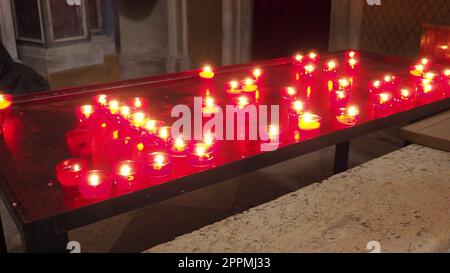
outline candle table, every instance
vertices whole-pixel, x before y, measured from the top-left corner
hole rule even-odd
[[[385,128],[407,124],[450,108],[450,100],[440,88],[444,84],[434,84],[431,92],[438,91],[436,96],[419,104],[414,101],[397,105],[401,97],[400,90],[383,90],[383,76],[387,72],[401,80],[401,89],[416,90],[418,78],[410,76],[410,68],[416,64],[399,59],[359,52],[353,56],[357,59],[357,69],[347,72],[345,68],[348,61],[345,52],[308,54],[297,58],[290,57],[219,68],[188,71],[181,73],[73,88],[37,94],[30,94],[14,97],[14,106],[0,136],[0,193],[22,234],[28,252],[42,252],[65,251],[68,240],[68,231],[206,187],[312,152],[331,146],[336,146],[335,173],[347,169],[349,141]],[[142,109],[144,114],[135,115],[136,105],[126,109],[123,116],[140,130],[146,130],[145,134],[159,138],[157,124],[147,124],[150,119],[172,126],[175,119],[170,116],[172,107],[182,104],[194,107],[194,96],[201,97],[205,90],[213,86],[211,94],[218,106],[236,105],[243,107],[252,102],[253,91],[256,87],[259,92],[258,105],[278,105],[288,107],[284,116],[280,115],[278,149],[271,151],[260,151],[261,140],[219,141],[220,145],[214,146],[213,162],[197,157],[209,152],[209,147],[199,148],[194,153],[192,147],[171,163],[170,171],[153,172],[156,163],[165,163],[161,157],[152,157],[149,166],[153,168],[140,183],[129,186],[124,179],[126,191],[118,190],[113,186],[114,176],[107,176],[114,171],[107,168],[89,174],[98,176],[81,182],[83,190],[67,197],[66,189],[58,184],[55,169],[56,164],[72,157],[66,147],[66,133],[89,121],[90,117],[79,115],[80,121],[75,114],[75,108],[84,105],[92,105],[95,111],[110,112],[108,103],[116,97],[124,97],[123,102],[138,97],[144,106],[149,105],[152,110]],[[345,105],[333,106],[327,85],[330,75],[322,69],[332,60],[339,64],[336,69],[340,76],[351,79],[351,84],[344,89],[349,95]],[[231,97],[224,87],[231,81],[238,81],[240,91],[241,81],[250,78],[257,81],[243,87],[240,94]],[[308,88],[297,86],[296,71],[305,72],[306,65],[311,65],[311,77],[307,77]],[[305,104],[299,105],[294,114],[303,115],[303,122],[283,122],[291,117],[287,114],[297,99]],[[447,66],[426,63],[425,72],[436,71],[439,75]],[[298,93],[308,91],[308,100],[293,93],[292,98],[284,87],[292,86]],[[375,79],[381,79],[380,92],[370,93],[371,85]],[[378,114],[373,112],[383,108],[382,103],[391,106],[389,113]],[[312,123],[306,112],[320,117],[320,124]],[[165,142],[163,155],[172,157],[169,145]],[[92,190],[101,179],[105,188]],[[171,135],[163,134],[163,138],[172,145]],[[259,68],[263,75],[253,74],[255,67]],[[342,126],[335,126],[339,119],[343,122]],[[305,133],[307,129],[314,129],[314,133]],[[122,115],[122,105],[116,115]],[[113,113],[118,110],[113,102]],[[131,169],[122,169],[124,175]],[[123,175],[128,182],[131,176]],[[159,176],[154,184],[153,176]],[[390,92],[380,97],[382,92]],[[353,106],[357,108],[340,109]],[[96,137],[95,141],[105,139]]]

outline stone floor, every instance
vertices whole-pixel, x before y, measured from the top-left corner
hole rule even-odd
[[[70,240],[80,241],[83,252],[139,252],[168,241],[172,240],[176,237],[190,232],[261,204],[272,200],[303,187],[322,180],[331,176],[334,153],[333,148],[328,148],[311,154],[287,161],[235,179],[152,206],[112,218],[103,221],[80,229],[74,230],[69,233]],[[392,128],[379,133],[373,134],[354,140],[351,144],[350,166],[356,166],[401,148],[402,142],[396,137],[398,129]],[[8,249],[12,252],[22,252],[23,250],[18,232],[2,203],[0,211],[7,236]]]
[[[215,253],[220,252],[235,253],[310,253],[347,252],[365,253],[371,251],[387,253],[440,253],[449,249],[450,243],[450,202],[450,153],[418,145],[409,146],[330,178],[319,183],[315,183],[285,196],[219,222],[150,249],[152,253],[168,252],[185,253]]]

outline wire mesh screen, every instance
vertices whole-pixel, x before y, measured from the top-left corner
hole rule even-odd
[[[420,51],[420,42],[424,23],[440,25],[450,25],[450,0],[382,0],[379,6],[364,5],[363,12],[360,46],[362,50],[375,53],[400,56],[407,58],[414,58],[418,56]]]

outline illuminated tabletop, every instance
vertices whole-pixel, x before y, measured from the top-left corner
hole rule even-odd
[[[440,95],[418,100],[417,96],[418,79],[410,74],[410,64],[398,59],[361,53],[355,70],[343,69],[348,60],[343,52],[323,55],[316,61],[312,78],[307,79],[308,64],[295,65],[292,57],[215,69],[215,77],[209,80],[201,79],[196,71],[60,90],[15,97],[11,115],[3,123],[4,133],[0,140],[0,177],[1,193],[6,197],[7,205],[23,233],[29,251],[52,251],[65,249],[68,231],[123,213],[156,203],[311,152],[330,146],[337,145],[336,172],[345,170],[350,140],[390,126],[407,124],[450,108],[450,93],[446,84],[432,85]],[[239,96],[231,96],[225,90],[231,80],[242,80],[253,76],[252,72],[255,67],[261,68],[262,74],[258,80],[258,96],[257,105],[280,105],[279,146],[273,151],[261,151],[261,140],[243,141],[216,141],[214,162],[201,167],[191,165],[182,158],[173,158],[171,172],[166,176],[147,180],[130,190],[120,191],[115,189],[105,198],[94,200],[83,198],[77,190],[66,190],[59,185],[55,172],[55,166],[60,162],[72,157],[67,149],[66,133],[77,127],[75,110],[78,106],[90,103],[93,96],[101,94],[125,100],[138,96],[149,100],[149,114],[170,125],[177,119],[170,116],[173,106],[181,104],[194,108],[194,97],[212,96],[216,104],[222,106],[239,103]],[[303,130],[298,118],[293,123],[289,115],[296,100],[303,102],[302,112],[321,116],[320,127],[315,130]],[[386,75],[396,75],[395,94],[383,94],[375,92],[377,79],[384,83]],[[347,111],[350,105],[356,108],[354,121],[338,122],[339,111]],[[348,89],[348,102],[343,105],[334,106],[338,89]],[[291,101],[283,95],[289,85],[297,90],[297,99]],[[338,65],[337,74],[325,72],[328,62],[333,59]],[[434,66],[430,70],[440,74],[444,67]],[[351,86],[347,87],[347,83],[339,83],[339,79],[350,81]]]

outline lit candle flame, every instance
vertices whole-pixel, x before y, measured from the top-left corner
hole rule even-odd
[[[379,88],[381,85],[381,81],[377,80],[373,82],[373,86],[376,88]]]
[[[86,118],[88,118],[93,114],[94,110],[94,109],[92,105],[84,105],[82,106],[81,107],[81,111]]]
[[[298,100],[297,100],[293,102],[293,109],[297,112],[295,113],[300,114],[304,109],[304,103],[302,101]]]
[[[424,66],[428,65],[429,63],[429,59],[425,58],[422,58],[421,60],[421,64]]]
[[[136,112],[138,113],[133,114],[133,125],[136,127],[142,127],[144,125],[146,118],[146,117],[145,113],[141,112]]]
[[[348,54],[348,58],[349,57],[353,59],[356,55],[356,52],[352,51],[351,50]]]
[[[113,100],[108,103],[110,112],[113,114],[116,114],[119,110],[119,102],[117,100]]]
[[[125,164],[121,166],[119,172],[121,176],[130,176],[132,172],[132,171],[131,167],[127,164]]]
[[[210,132],[208,132],[204,134],[203,140],[206,145],[211,146],[214,144],[214,137],[212,133]]]
[[[314,52],[310,52],[308,56],[311,60],[315,60],[317,58],[318,54]]]
[[[303,55],[299,54],[296,54],[295,57],[294,57],[297,62],[301,62],[303,59],[304,58]]]
[[[98,186],[100,183],[100,177],[96,174],[91,174],[88,179],[88,181],[89,185],[94,186]]]
[[[336,62],[332,60],[333,61],[329,61],[327,64],[328,71],[331,71],[336,69],[337,65],[337,64]]]
[[[409,89],[404,88],[406,89],[401,89],[401,96],[404,98],[408,98],[410,96],[410,92]]]
[[[81,167],[77,164],[76,163],[73,167],[73,171],[75,172],[79,172],[81,169]]]
[[[450,69],[446,69],[445,71],[444,69],[444,74],[446,77],[450,77]]]
[[[186,144],[183,137],[181,136],[179,136],[175,138],[174,144],[174,148],[178,151],[182,151],[186,148]]]
[[[344,78],[343,79],[339,79],[339,82],[338,80],[340,88],[345,88],[349,86],[350,86],[350,81],[348,79]]]
[[[7,99],[5,95],[0,94],[0,109],[5,109],[9,107],[12,103],[12,100]]]
[[[381,93],[380,95],[379,93],[380,103],[383,104],[389,101],[390,99],[390,94],[386,93]]]
[[[358,108],[355,106],[350,106],[347,110],[347,114],[352,117],[356,117],[360,113]]]
[[[297,90],[293,87],[288,87],[287,86],[286,91],[289,96],[295,96],[297,94]]]
[[[305,71],[307,74],[311,74],[313,73],[315,69],[314,65],[310,64],[305,66]]]
[[[166,141],[169,137],[170,136],[169,127],[161,127],[159,131],[159,137],[164,140]]]
[[[256,68],[252,71],[254,72],[252,73],[255,78],[258,79],[262,74],[262,70],[258,68]]]
[[[99,95],[98,98],[98,103],[101,105],[107,105],[107,95],[103,94],[101,95]]]
[[[354,68],[356,66],[357,62],[357,60],[353,58],[352,57],[349,61],[349,66],[350,64],[351,68]]]
[[[128,106],[125,105],[120,108],[120,112],[121,116],[125,117],[123,118],[128,118],[130,116],[131,112],[131,108]]]

